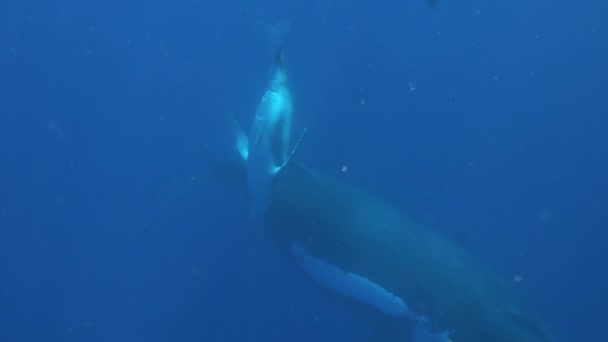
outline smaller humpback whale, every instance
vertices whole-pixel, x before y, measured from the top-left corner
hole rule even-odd
[[[259,103],[248,136],[239,126],[236,147],[246,164],[247,181],[253,216],[257,216],[266,210],[266,204],[271,186],[272,179],[288,161],[288,149],[291,131],[292,111],[292,100],[288,85],[287,75],[284,64],[283,45],[290,29],[290,21],[288,20],[269,27],[269,41],[274,52],[274,62],[269,83]]]

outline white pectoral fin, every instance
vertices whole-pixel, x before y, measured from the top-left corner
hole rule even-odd
[[[396,295],[372,280],[362,275],[356,273],[348,272],[324,260],[312,255],[298,242],[292,242],[292,252],[298,263],[316,282],[330,291],[338,295],[369,305],[390,316],[400,318],[413,317],[413,315],[404,299]]]
[[[233,115],[230,112],[229,114],[233,122],[236,141],[235,142],[235,146],[239,154],[243,160],[247,160],[249,153],[249,141],[247,136],[245,132],[239,123]]]
[[[248,159],[249,149],[249,142],[247,137],[242,131],[237,137],[236,144],[236,148],[240,155],[243,160],[247,160]]]

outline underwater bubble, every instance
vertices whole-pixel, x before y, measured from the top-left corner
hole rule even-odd
[[[544,208],[540,210],[538,216],[540,221],[545,224],[549,223],[552,219],[553,217],[553,213],[548,209]]]
[[[413,81],[409,81],[408,83],[408,87],[411,92],[415,91],[417,88],[416,83]]]

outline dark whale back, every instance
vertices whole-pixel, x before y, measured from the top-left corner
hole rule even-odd
[[[342,270],[363,276],[405,300],[410,309],[431,322],[433,330],[450,332],[451,341],[539,342],[552,341],[535,320],[528,316],[510,290],[491,269],[470,254],[459,245],[418,224],[393,207],[359,190],[320,176],[297,164],[289,163],[275,178],[271,194],[268,217],[268,230],[279,247],[290,255],[289,247],[291,242],[295,241],[303,245],[314,257],[324,260]]]

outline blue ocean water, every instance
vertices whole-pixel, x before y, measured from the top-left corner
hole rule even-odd
[[[211,161],[231,153],[228,113],[248,124],[265,88],[272,59],[262,25],[290,17],[294,23],[285,52],[294,99],[295,131],[309,127],[295,158],[312,169],[367,190],[414,214],[422,222],[459,242],[488,264],[526,300],[559,341],[604,341],[608,312],[608,63],[608,3],[602,0],[514,1],[499,3],[442,0],[432,9],[422,0],[374,2],[362,1],[137,1],[86,2],[71,0],[52,1],[0,1],[0,341],[349,341],[365,335],[371,329],[295,271],[258,227],[247,224],[245,196],[240,190],[200,181]]]

